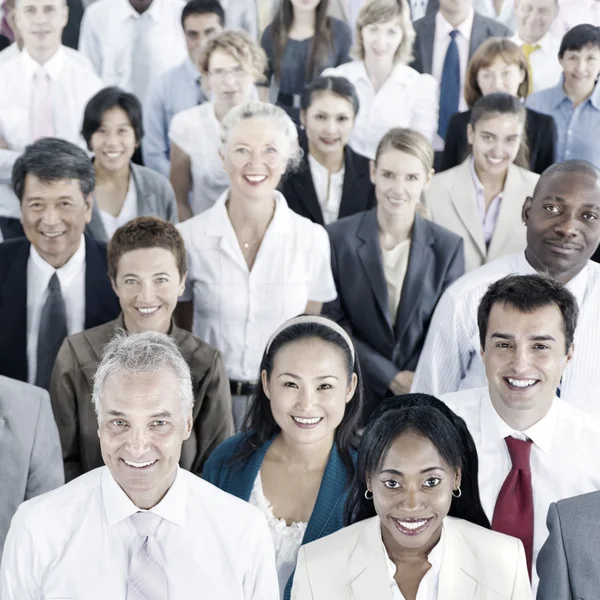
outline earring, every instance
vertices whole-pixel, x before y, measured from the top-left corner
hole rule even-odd
[[[373,498],[373,494],[370,490],[366,489],[364,495],[365,499],[370,500]]]
[[[462,491],[459,485],[456,490],[453,490],[452,495],[455,498],[460,498],[462,495]],[[458,493],[455,493],[456,492]]]

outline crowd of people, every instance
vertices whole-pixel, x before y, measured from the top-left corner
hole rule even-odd
[[[600,463],[600,140],[600,0],[188,0],[0,0],[0,600],[188,600],[196,597],[235,600],[566,600],[600,597]]]

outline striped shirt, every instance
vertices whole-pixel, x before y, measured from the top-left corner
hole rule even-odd
[[[416,372],[411,391],[436,395],[479,387],[487,387],[485,370],[479,354],[480,346],[477,318],[477,308],[489,285],[505,276],[513,274],[524,275],[536,273],[535,269],[528,263],[523,252],[498,259],[466,274],[448,288],[436,307]],[[564,371],[561,387],[561,398],[586,412],[600,416],[600,370],[598,362],[600,350],[600,265],[590,261],[586,267],[565,286],[577,297],[580,310],[579,321],[575,336],[575,352],[571,361]]]

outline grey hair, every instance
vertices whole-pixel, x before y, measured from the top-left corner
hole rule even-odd
[[[178,349],[177,345],[170,336],[152,331],[128,334],[123,331],[117,333],[109,343],[104,348],[101,361],[95,374],[92,395],[92,399],[98,420],[100,416],[100,410],[103,392],[107,378],[113,373],[154,373],[163,369],[172,369],[178,378],[183,417],[187,418],[191,413],[194,402],[194,398],[190,368]]]
[[[229,111],[221,123],[221,141],[222,147],[228,143],[231,132],[238,124],[245,120],[254,119],[264,119],[273,122],[277,129],[283,136],[286,142],[288,155],[286,162],[288,171],[294,171],[299,167],[303,154],[298,142],[298,135],[296,127],[292,120],[284,110],[276,105],[260,102],[249,102],[234,108]]]

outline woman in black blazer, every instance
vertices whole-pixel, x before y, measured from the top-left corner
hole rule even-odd
[[[495,92],[506,92],[523,100],[529,93],[530,80],[527,59],[518,45],[506,38],[490,38],[478,48],[472,57],[466,73],[464,90],[466,103],[471,108],[480,97]],[[531,171],[540,174],[554,162],[554,149],[556,141],[556,127],[553,117],[526,108],[526,132],[529,151],[529,167]],[[441,164],[441,171],[447,170],[456,166],[463,162],[469,152],[467,137],[467,127],[471,117],[471,110],[454,114],[449,122]]]
[[[339,218],[351,215],[374,206],[375,202],[373,187],[369,174],[369,159],[352,151],[348,142],[359,106],[359,101],[353,84],[343,77],[319,77],[306,87],[302,97],[300,118],[305,131],[303,147],[304,155],[299,169],[285,178],[279,188],[293,211],[321,225],[328,225]]]
[[[332,251],[332,269],[338,293],[337,299],[324,305],[322,312],[347,328],[354,340],[368,392],[366,413],[368,414],[385,395],[408,393],[435,306],[445,289],[464,273],[463,238],[417,214],[424,211],[420,199],[431,180],[434,153],[429,141],[421,134],[413,130],[397,128],[389,131],[380,142],[371,170],[377,201],[376,208],[342,219],[328,227]]]

